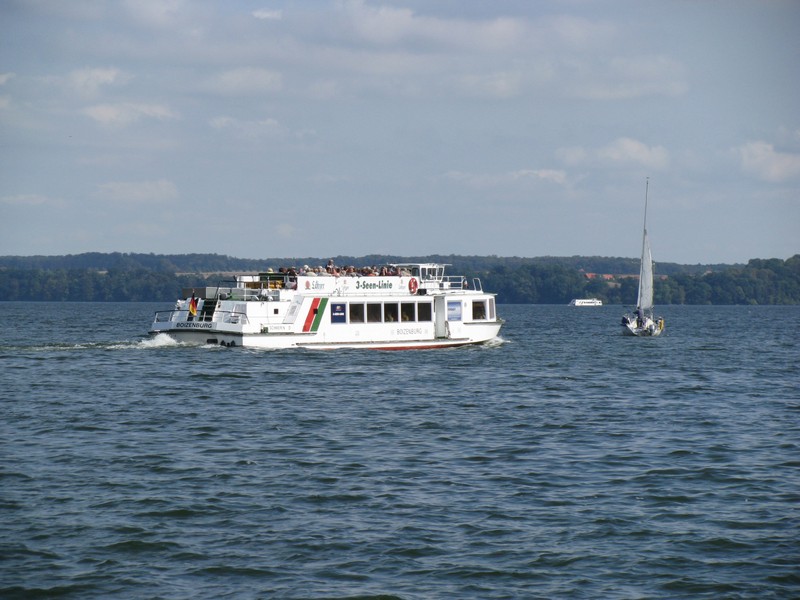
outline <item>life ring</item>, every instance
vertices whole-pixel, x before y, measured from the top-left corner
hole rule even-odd
[[[418,284],[417,279],[412,277],[409,281],[408,286],[409,292],[413,295],[417,293],[418,288]]]

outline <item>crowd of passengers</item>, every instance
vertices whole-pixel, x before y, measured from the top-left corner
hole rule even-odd
[[[389,265],[380,267],[374,266],[357,267],[353,266],[336,266],[331,259],[326,266],[310,267],[307,264],[300,268],[292,267],[282,267],[278,269],[277,274],[291,277],[302,276],[349,276],[353,277],[372,276],[409,276],[412,274],[405,268],[399,269],[394,266]],[[274,273],[273,269],[268,269],[267,273]]]

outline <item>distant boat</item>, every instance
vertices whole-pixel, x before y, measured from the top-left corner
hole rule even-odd
[[[570,301],[569,306],[602,306],[603,304],[602,300],[595,298],[587,298],[585,299],[574,299]]]
[[[631,336],[659,336],[664,328],[664,317],[654,317],[653,310],[653,264],[649,240],[647,232],[647,209],[649,185],[649,177],[646,184],[643,236],[639,283],[636,312],[625,314],[622,318],[623,334]]]

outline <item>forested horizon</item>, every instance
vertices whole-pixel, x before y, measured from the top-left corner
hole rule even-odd
[[[181,273],[202,273],[244,271],[260,271],[278,266],[326,265],[329,259],[340,265],[370,266],[404,262],[434,262],[478,268],[491,268],[501,266],[513,267],[533,263],[571,267],[588,272],[623,274],[639,274],[639,259],[624,257],[578,256],[503,257],[495,255],[440,255],[408,256],[373,254],[356,257],[343,255],[328,257],[272,257],[256,259],[241,258],[212,253],[167,254],[114,252],[108,253],[89,252],[80,254],[22,256],[14,255],[0,256],[0,268],[33,269],[91,269],[100,270],[119,269],[126,270],[145,269],[164,272]],[[737,263],[699,264],[684,264],[665,262],[658,264],[659,272],[668,275],[678,273],[701,273],[709,271],[718,271],[745,266]]]
[[[58,256],[0,256],[0,301],[139,301],[170,302],[176,300],[182,288],[215,286],[228,274],[235,272],[259,272],[272,268],[326,265],[331,258],[338,265],[364,266],[408,262],[433,262],[449,264],[448,273],[480,278],[484,289],[497,294],[498,303],[540,304],[562,304],[579,297],[596,297],[608,304],[635,304],[639,259],[616,257],[517,257],[434,255],[410,257],[385,255],[243,259],[216,254],[192,254],[172,255],[129,253],[84,253]],[[672,263],[656,263],[655,304],[800,304],[800,254],[786,259],[752,259],[746,264],[713,264],[683,265]]]

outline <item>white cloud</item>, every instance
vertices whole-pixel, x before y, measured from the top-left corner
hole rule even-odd
[[[344,4],[348,12],[354,26],[361,36],[376,43],[395,43],[402,38],[408,35],[414,30],[415,22],[413,11],[406,8],[394,8],[386,6],[374,7],[367,6],[363,0],[353,0]],[[419,18],[416,23],[419,25]]]
[[[342,87],[340,83],[334,80],[320,80],[311,83],[308,89],[308,93],[310,97],[319,100],[328,100],[336,97],[342,93]]]
[[[282,20],[282,10],[259,9],[252,12],[253,17],[257,19],[264,20]]]
[[[141,118],[170,119],[178,117],[169,108],[162,105],[152,104],[125,103],[117,104],[102,104],[88,107],[82,112],[86,115],[105,126],[125,126],[137,121]]]
[[[569,15],[548,16],[539,18],[498,16],[487,19],[476,19],[436,17],[418,14],[410,9],[371,5],[363,0],[348,0],[339,4],[353,31],[349,35],[377,44],[386,46],[422,42],[429,46],[486,52],[518,52],[522,49],[544,51],[555,50],[584,50],[607,45],[617,34],[617,27],[607,20],[591,19]]]
[[[96,185],[96,196],[115,203],[124,204],[135,204],[176,200],[179,196],[178,189],[174,183],[165,179],[152,181],[134,182],[112,182]]]
[[[318,70],[324,68],[327,78],[336,80],[344,73],[361,74],[364,78],[348,80],[344,87],[353,95],[362,90],[380,90],[387,94],[420,97],[444,93],[486,98],[541,97],[542,93],[593,100],[627,99],[655,95],[677,96],[688,89],[682,63],[666,55],[636,55],[636,49],[631,50],[632,57],[615,58],[615,44],[619,37],[619,26],[607,20],[576,17],[570,15],[535,17],[456,18],[423,14],[404,7],[374,5],[361,0],[343,0],[337,4],[339,11],[324,23],[312,20],[296,38],[290,38],[296,49],[292,57]],[[319,34],[312,40],[308,31]]]
[[[131,79],[130,76],[115,68],[85,68],[72,71],[68,74],[67,79],[70,86],[81,94],[88,95],[94,95],[101,86],[119,83],[125,83]]]
[[[736,149],[739,155],[742,169],[749,174],[768,182],[777,183],[800,177],[800,154],[793,154],[776,151],[772,144],[762,141],[754,141],[743,145]]]
[[[360,208],[378,180],[386,202],[437,197],[444,211],[452,202],[491,199],[528,208],[529,200],[543,199],[537,217],[543,229],[558,230],[564,202],[619,203],[621,181],[652,174],[664,193],[699,211],[701,195],[739,199],[730,231],[757,217],[766,255],[776,235],[766,219],[795,213],[800,147],[796,114],[792,114],[800,88],[790,84],[797,39],[774,25],[789,23],[789,12],[770,3],[730,12],[699,9],[692,3],[654,4],[644,11],[578,1],[481,3],[359,0],[221,2],[157,0],[12,0],[13,10],[0,11],[0,33],[9,41],[0,69],[0,127],[6,140],[1,158],[11,171],[0,179],[0,221],[36,252],[31,235],[13,213],[48,213],[48,190],[23,186],[26,172],[62,181],[61,196],[88,199],[87,210],[106,200],[110,225],[79,248],[115,250],[114,226],[156,204],[115,205],[113,198],[144,202],[160,196],[165,207],[208,196],[207,177],[177,178],[210,160],[226,173],[245,172],[224,187],[232,198],[258,198],[263,178],[320,213],[314,202],[341,203],[337,218]],[[351,236],[352,223],[343,218],[341,239],[356,253],[377,245],[398,254],[409,251],[405,240]],[[496,237],[482,237],[492,252],[520,252],[513,238],[501,224]],[[751,43],[737,55],[708,51],[709,42],[736,51],[737,31],[750,22]],[[614,220],[586,225],[608,247],[615,238]],[[460,251],[463,239],[438,237],[425,250]],[[297,238],[287,226],[286,252],[296,252]],[[583,244],[589,235],[578,226],[571,233]],[[483,219],[481,212],[460,211],[464,219]],[[684,212],[660,221],[680,225]],[[153,164],[170,164],[170,170],[146,171]],[[745,251],[735,242],[725,250],[733,255]],[[289,215],[278,215],[276,223],[296,223]],[[542,243],[529,252],[554,253]],[[175,243],[176,230],[161,247]]]
[[[212,92],[224,95],[244,95],[268,93],[272,93],[282,90],[283,84],[282,73],[264,68],[240,67],[223,72],[210,80],[205,87]]]
[[[543,180],[550,181],[557,184],[562,185],[567,183],[566,173],[564,171],[560,170],[543,169],[534,171],[534,174],[539,178]]]
[[[96,0],[72,0],[65,2],[58,0],[36,0],[31,2],[26,3],[30,9],[36,13],[48,16],[52,16],[67,20],[98,20],[108,16],[108,8],[107,4]]]
[[[137,21],[146,25],[160,27],[168,26],[176,21],[179,13],[186,5],[185,0],[125,0],[123,4],[128,13]]]
[[[615,140],[603,147],[591,150],[580,147],[573,147],[561,148],[556,151],[556,157],[566,164],[571,166],[584,165],[614,167],[630,165],[641,165],[648,168],[659,170],[666,169],[670,163],[670,157],[668,151],[662,146],[648,146],[640,141],[624,137]]]
[[[210,124],[214,129],[231,131],[242,137],[255,138],[265,136],[275,136],[283,133],[283,129],[277,120],[270,118],[259,120],[246,121],[227,116],[219,116],[211,119]]]
[[[658,146],[649,147],[643,143],[630,138],[619,138],[610,144],[598,150],[597,155],[602,161],[614,164],[640,164],[647,167],[658,169],[666,168],[669,163],[669,155],[665,148]]]
[[[572,48],[588,48],[606,45],[617,32],[617,28],[607,21],[597,21],[570,15],[559,15],[543,19],[539,24],[540,29],[537,33],[539,37],[551,38],[554,34],[555,39],[549,39],[548,43],[560,42]]]
[[[483,173],[467,173],[459,171],[450,171],[445,174],[445,178],[476,188],[485,188],[514,185],[527,182],[545,181],[562,185],[568,183],[566,172],[560,170],[542,169],[524,169],[502,173],[491,174]]]
[[[589,154],[583,147],[566,147],[564,148],[559,148],[556,152],[556,158],[565,164],[572,166],[576,166],[584,163],[588,160]]]
[[[514,47],[527,40],[530,32],[523,20],[505,17],[499,17],[491,20],[473,21],[462,19],[447,19],[417,15],[411,9],[368,5],[362,0],[350,0],[340,4],[356,36],[371,43],[387,46],[411,42],[422,42],[439,46],[481,50],[487,51]]]
[[[568,76],[576,79],[570,86],[572,95],[584,98],[598,100],[610,100],[627,99],[650,96],[666,96],[675,97],[685,94],[688,89],[684,67],[675,60],[662,56],[641,56],[629,58],[613,58],[607,61],[598,63],[594,60],[586,61],[577,61],[568,65]]]
[[[462,57],[474,53],[469,62],[476,57],[482,59],[492,54],[524,55],[528,58],[548,54],[556,55],[575,51],[584,52],[607,47],[618,36],[618,28],[611,20],[583,18],[565,14],[553,16],[513,17],[501,14],[491,18],[469,18],[430,16],[405,8],[369,4],[364,0],[343,0],[338,5],[347,25],[346,35],[348,42],[358,39],[385,47],[405,47],[416,52],[425,47],[427,56],[433,56],[432,49],[456,49]]]
[[[38,206],[59,203],[59,202],[49,198],[47,196],[35,194],[18,194],[20,195],[15,195],[0,197],[0,204],[11,206]]]
[[[497,98],[509,98],[515,96],[520,92],[522,81],[522,74],[519,72],[498,72],[479,75],[464,75],[458,79],[458,87],[472,95]]]

